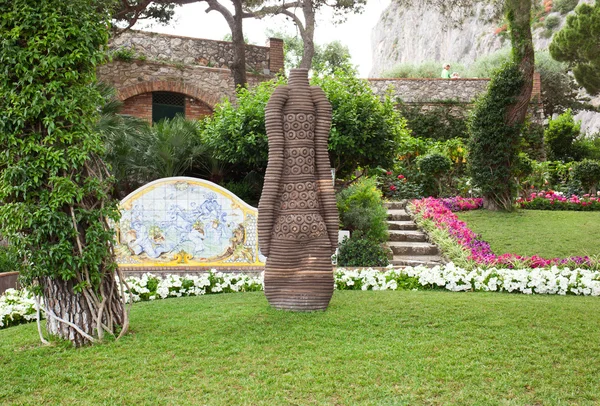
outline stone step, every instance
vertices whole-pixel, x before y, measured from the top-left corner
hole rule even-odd
[[[388,220],[395,221],[412,221],[412,217],[404,210],[393,209],[389,209],[388,212]]]
[[[422,265],[426,266],[431,267],[438,265],[442,265],[444,262],[440,256],[434,255],[422,255],[420,256],[394,256],[390,263],[395,266],[417,266]]]
[[[385,207],[389,210],[400,210],[404,209],[407,203],[406,199],[401,201],[390,201],[384,202],[384,207]]]
[[[389,233],[389,241],[405,241],[426,242],[427,240],[427,235],[421,231],[415,230],[391,230]]]
[[[412,221],[388,221],[388,226],[389,230],[417,230],[417,225]]]
[[[391,249],[394,255],[412,256],[425,255],[438,255],[439,251],[438,247],[429,243],[425,242],[419,242],[403,241],[401,242],[388,242],[388,245]]]

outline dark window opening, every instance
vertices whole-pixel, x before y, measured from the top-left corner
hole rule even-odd
[[[173,119],[177,114],[185,116],[185,95],[179,93],[165,92],[152,92],[152,122],[154,123],[164,119]]]

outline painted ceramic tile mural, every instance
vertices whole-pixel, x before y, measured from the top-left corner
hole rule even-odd
[[[213,183],[198,179],[181,177],[158,180],[148,184],[132,193],[121,202],[121,218],[117,233],[118,245],[116,252],[119,265],[123,267],[190,266],[263,265],[265,258],[259,253],[256,227],[257,211],[230,192]]]

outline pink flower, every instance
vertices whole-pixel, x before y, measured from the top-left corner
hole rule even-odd
[[[397,178],[400,179],[404,179],[405,178],[404,175],[400,174],[400,176],[399,174]]]
[[[390,185],[390,187],[389,187],[391,191],[393,191],[397,189],[395,185]]]
[[[390,176],[388,175],[392,175],[392,171],[388,171],[387,170],[386,175]]]

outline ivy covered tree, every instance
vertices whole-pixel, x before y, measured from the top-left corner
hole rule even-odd
[[[103,3],[93,0],[38,0],[0,0],[0,151],[0,231],[18,251],[23,264],[21,277],[24,284],[43,297],[47,318],[46,326],[49,333],[79,346],[102,339],[106,333],[119,337],[127,331],[128,317],[121,293],[123,289],[117,278],[118,269],[112,252],[114,233],[107,222],[119,219],[116,202],[110,199],[111,179],[102,160],[103,144],[100,136],[94,129],[102,99],[95,82],[95,67],[104,60],[110,25],[110,12]],[[40,328],[40,338],[45,341]]]
[[[554,36],[549,48],[552,57],[559,61],[568,62],[579,85],[585,88],[587,92],[594,96],[600,92],[600,2],[596,1],[593,6],[583,3],[577,7],[574,14],[568,16],[564,27]]]

